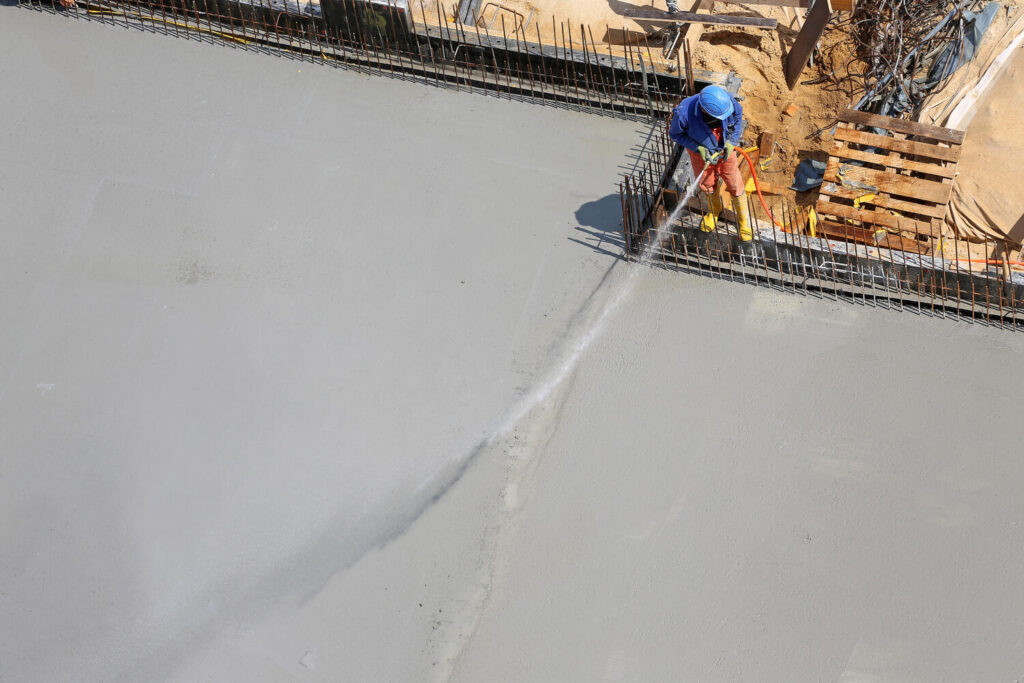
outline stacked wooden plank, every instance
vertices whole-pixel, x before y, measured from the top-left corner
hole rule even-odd
[[[840,116],[815,211],[822,220],[821,231],[830,236],[840,233],[858,241],[871,241],[907,251],[924,252],[929,238],[939,237],[960,155],[965,132],[846,109]]]

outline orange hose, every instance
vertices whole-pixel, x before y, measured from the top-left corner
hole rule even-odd
[[[759,199],[764,209],[775,225],[786,232],[786,227],[778,223],[775,219],[767,205],[761,191],[755,166],[749,156],[742,148],[737,146],[736,151],[743,156],[750,168],[752,177],[757,193]],[[1024,261],[1006,261],[995,259],[974,259],[954,258],[954,262],[981,263],[988,265],[1003,265],[1006,263],[1012,266],[1019,266],[1024,267]]]
[[[749,165],[757,194],[762,206],[769,217],[775,225],[785,232],[788,228],[776,221],[764,198],[760,188],[756,170],[752,161],[749,156],[741,147],[737,146],[735,150],[740,153]]]
[[[1024,266],[1024,261],[1020,261],[1014,260],[1008,261],[989,259],[968,259],[962,258],[950,259],[943,257],[947,260],[953,260],[958,262],[979,263],[983,263],[987,265],[1002,265],[1006,263],[1012,266]]]

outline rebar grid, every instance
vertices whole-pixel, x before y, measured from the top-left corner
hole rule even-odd
[[[772,217],[765,217],[755,193],[747,196],[753,228],[753,241],[740,243],[736,226],[721,218],[712,232],[703,232],[700,221],[709,206],[700,192],[673,225],[664,225],[682,191],[673,183],[683,161],[680,148],[668,137],[666,124],[634,173],[623,177],[620,188],[626,260],[642,260],[648,265],[865,305],[988,324],[1007,329],[1024,329],[1024,317],[1019,313],[1024,302],[1024,272],[1008,262],[970,258],[964,246],[954,242],[954,256],[916,254],[858,242],[815,235],[810,228],[810,207],[800,207],[781,197],[769,201]],[[998,245],[1008,255],[1010,246],[990,239],[989,249]]]
[[[433,19],[421,7],[418,14],[392,0],[325,0],[323,6],[296,0],[77,0],[78,7],[66,12],[73,16],[229,45],[242,49],[271,52],[301,60],[358,69],[363,71],[438,84],[453,88],[486,92],[627,118],[661,118],[683,97],[724,74],[696,73],[705,80],[697,83],[687,53],[679,57],[674,75],[656,71],[648,51],[626,44],[618,55],[609,44],[598,45],[589,27],[553,23],[554,39],[548,44],[542,43],[538,20],[528,27],[521,22],[510,28],[500,21],[491,30],[463,21],[457,7],[435,3]],[[21,4],[32,9],[64,13],[49,0],[21,0]]]

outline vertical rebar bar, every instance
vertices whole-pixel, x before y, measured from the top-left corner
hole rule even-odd
[[[506,26],[503,13],[501,16],[501,21],[503,40],[504,55],[506,68],[506,91],[510,101],[512,97],[511,70],[509,55]]]

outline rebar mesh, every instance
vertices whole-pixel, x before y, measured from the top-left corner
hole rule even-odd
[[[954,256],[910,253],[849,239],[826,238],[814,234],[809,207],[800,207],[783,198],[769,199],[770,216],[765,214],[756,195],[747,195],[753,226],[753,241],[740,242],[735,224],[724,215],[713,231],[703,232],[700,219],[708,210],[706,200],[699,194],[673,225],[664,225],[680,193],[674,179],[685,174],[680,165],[688,163],[663,126],[658,140],[640,162],[637,172],[623,177],[620,188],[626,258],[680,271],[749,283],[803,294],[904,311],[990,324],[1009,329],[1022,329],[1021,308],[1024,304],[1024,271],[1007,261],[969,258],[965,248],[954,247]],[[992,241],[986,247],[1009,253],[1009,245]]]

